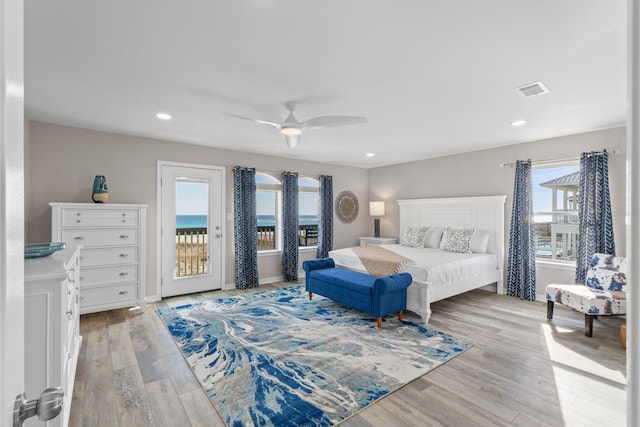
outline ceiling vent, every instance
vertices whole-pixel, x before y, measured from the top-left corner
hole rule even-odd
[[[530,97],[548,93],[549,91],[544,85],[541,81],[536,81],[538,82],[529,83],[519,87],[514,88],[518,91],[525,97]]]

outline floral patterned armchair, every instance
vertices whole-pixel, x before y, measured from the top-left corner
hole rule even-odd
[[[622,315],[626,313],[627,262],[625,258],[605,254],[595,253],[592,259],[591,265],[587,273],[585,284],[564,285],[560,284],[551,284],[546,287],[547,311],[547,318],[552,319],[553,315],[554,303],[565,305],[585,314],[585,335],[591,338],[593,330],[593,319],[601,315]]]

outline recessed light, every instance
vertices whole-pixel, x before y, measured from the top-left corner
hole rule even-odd
[[[366,157],[374,157],[375,155],[375,153],[368,153],[367,152]]]
[[[525,120],[516,120],[511,123],[511,125],[515,127],[520,126],[521,126],[527,123],[527,121]]]
[[[156,117],[161,120],[171,120],[172,118],[172,116],[171,115],[167,113],[162,113],[162,112],[156,114]]]

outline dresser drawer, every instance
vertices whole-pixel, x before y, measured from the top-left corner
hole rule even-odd
[[[131,265],[127,265],[97,268],[86,268],[82,270],[80,280],[81,289],[80,294],[83,295],[86,291],[86,286],[102,285],[104,284],[128,282],[137,281],[138,265],[135,264]]]
[[[62,227],[89,227],[98,226],[102,227],[109,226],[137,226],[139,222],[138,215],[138,211],[134,209],[62,209]]]
[[[80,259],[81,266],[85,267],[119,264],[130,263],[136,263],[138,260],[138,248],[135,246],[123,246],[121,247],[95,248],[90,248],[83,250]]]
[[[75,244],[82,244],[86,248],[90,246],[130,245],[138,244],[138,229],[80,229],[76,230],[66,229],[61,232],[62,241]]]
[[[83,310],[92,306],[101,305],[125,306],[129,302],[137,303],[137,285],[133,283],[128,284],[122,284],[106,286],[101,286],[81,289],[80,300],[81,307]]]

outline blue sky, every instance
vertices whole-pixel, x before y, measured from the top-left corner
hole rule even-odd
[[[257,215],[274,215],[275,205],[275,193],[271,192],[262,192],[258,191],[256,195]],[[317,194],[301,193],[299,200],[299,215],[317,215]]]
[[[536,214],[539,212],[548,212],[552,210],[552,190],[549,188],[541,187],[539,184],[550,180],[556,178],[576,172],[580,169],[578,164],[570,166],[545,168],[534,168],[532,171],[532,175],[534,210],[535,222],[548,222],[551,220],[550,216]]]
[[[176,215],[203,215],[207,213],[207,183],[176,182]],[[532,173],[533,183],[534,213],[551,211],[552,194],[551,189],[542,187],[538,184],[578,171],[579,165],[548,168],[534,168]],[[257,192],[257,215],[273,215],[275,202],[275,193],[269,192]],[[304,194],[300,194],[299,215],[312,215],[317,214],[317,194]],[[548,217],[536,214],[536,222],[550,221]]]
[[[208,184],[204,183],[182,182],[176,182],[176,215],[205,215],[208,211],[207,207],[208,201]]]
[[[203,183],[181,182],[176,182],[176,215],[203,215],[207,214],[207,184]],[[257,192],[257,215],[272,215],[275,204],[275,193],[267,192]],[[317,214],[317,194],[301,193],[299,201],[299,215],[313,215]]]

